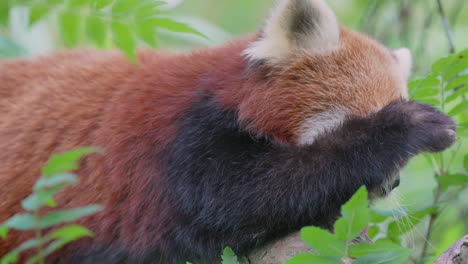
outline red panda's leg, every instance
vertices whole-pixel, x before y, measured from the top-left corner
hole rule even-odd
[[[312,145],[299,147],[278,145],[268,138],[255,139],[238,124],[235,112],[223,109],[210,98],[204,98],[190,109],[180,123],[180,131],[167,151],[163,173],[168,192],[167,196],[178,215],[171,220],[178,228],[171,243],[178,246],[173,252],[183,252],[188,259],[199,259],[216,260],[225,246],[233,247],[238,253],[246,253],[254,247],[274,238],[299,229],[306,225],[330,226],[339,214],[340,206],[347,201],[360,186],[366,185],[371,192],[381,192],[381,186],[396,180],[395,175],[409,158],[423,151],[440,151],[451,145],[455,139],[454,124],[451,118],[431,107],[413,102],[396,102],[367,118],[350,118],[335,130],[318,138]]]

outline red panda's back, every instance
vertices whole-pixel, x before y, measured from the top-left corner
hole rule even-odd
[[[76,207],[92,204],[102,204],[105,209],[97,215],[85,218],[81,223],[95,232],[96,236],[93,241],[96,245],[114,243],[137,251],[169,233],[167,220],[171,214],[171,208],[165,205],[161,192],[165,188],[160,178],[160,163],[164,156],[164,149],[178,130],[178,121],[195,99],[207,89],[219,89],[217,86],[205,85],[214,81],[209,78],[224,80],[221,76],[239,76],[244,62],[240,55],[250,39],[246,39],[223,47],[182,55],[159,53],[150,50],[140,51],[138,63],[132,63],[121,53],[90,50],[83,50],[60,53],[32,60],[25,59],[10,61],[0,64],[0,165],[0,186],[4,186],[0,203],[0,223],[22,210],[19,202],[30,194],[34,183],[40,175],[41,169],[51,154],[82,146],[95,146],[103,149],[105,154],[94,154],[84,159],[78,172],[80,181],[76,186],[58,195],[57,200],[60,207]],[[7,241],[0,245],[0,256],[32,235],[11,233]],[[239,85],[237,79],[229,84]]]
[[[171,133],[172,122],[193,89],[175,76],[171,77],[171,58],[148,51],[141,55],[140,64],[132,64],[128,59],[116,52],[106,52],[90,50],[72,51],[37,59],[10,61],[0,65],[0,159],[0,184],[2,191],[0,223],[21,210],[20,201],[30,194],[34,183],[40,175],[40,170],[51,154],[82,146],[96,146],[105,150],[105,156],[93,155],[83,161],[79,185],[60,195],[58,203],[65,208],[97,203],[105,205],[115,202],[111,194],[121,192],[120,196],[133,195],[127,193],[133,184],[143,184],[134,179],[134,171],[141,170],[126,160],[145,159],[153,147],[157,147],[167,140]],[[0,255],[19,242],[14,240],[21,237],[12,234],[6,245],[0,245]],[[113,205],[111,210],[118,210],[119,205]],[[142,191],[137,186],[135,190]]]

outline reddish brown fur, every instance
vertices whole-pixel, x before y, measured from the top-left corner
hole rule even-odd
[[[86,159],[79,173],[80,181],[79,185],[59,195],[58,203],[63,207],[73,207],[96,203],[104,205],[106,210],[95,217],[90,217],[81,222],[97,233],[96,241],[100,243],[109,242],[120,235],[135,251],[165,235],[157,231],[166,224],[158,221],[171,208],[159,208],[153,203],[159,199],[147,195],[156,193],[151,191],[150,176],[157,175],[158,171],[148,171],[148,162],[154,163],[155,147],[160,150],[175,131],[173,120],[189,105],[203,74],[221,68],[227,75],[238,76],[242,62],[238,57],[226,58],[223,54],[239,54],[246,44],[244,40],[219,49],[197,52],[191,55],[179,55],[159,54],[149,51],[140,52],[139,66],[132,65],[124,56],[117,53],[86,50],[58,54],[33,60],[16,60],[2,65],[0,69],[0,117],[0,161],[0,186],[4,186],[0,201],[0,223],[21,210],[19,202],[31,192],[33,184],[40,174],[40,170],[51,153],[88,145],[102,147],[106,152],[105,156],[94,155]],[[0,246],[0,256],[10,250],[31,234],[12,233]],[[151,226],[153,230],[138,230],[146,226]]]
[[[159,174],[155,161],[160,154],[158,150],[162,149],[176,131],[174,121],[191,103],[196,94],[209,88],[223,105],[240,110],[240,118],[256,134],[268,134],[286,144],[296,144],[300,125],[313,114],[327,110],[332,105],[345,105],[355,114],[362,115],[368,114],[400,96],[398,87],[404,83],[396,72],[399,67],[385,48],[361,35],[342,29],[342,47],[328,56],[313,56],[300,54],[281,65],[267,68],[268,76],[263,75],[264,71],[246,71],[247,62],[241,53],[254,38],[243,39],[225,47],[197,52],[190,55],[161,54],[150,51],[141,51],[139,65],[133,65],[119,53],[88,50],[61,53],[33,60],[21,60],[6,62],[0,66],[0,158],[0,186],[4,186],[0,201],[0,223],[21,210],[20,201],[28,195],[43,166],[50,154],[81,146],[99,146],[106,151],[105,156],[93,155],[85,160],[79,173],[81,182],[71,190],[61,193],[58,200],[61,207],[75,207],[93,203],[102,204],[107,209],[95,216],[87,218],[80,222],[96,232],[96,243],[109,243],[120,238],[119,242],[137,252],[158,242],[158,238],[170,235],[171,230],[163,229],[167,224],[160,220],[171,214],[170,209],[154,202],[159,201],[154,176]],[[31,235],[14,233],[0,243],[0,256]]]

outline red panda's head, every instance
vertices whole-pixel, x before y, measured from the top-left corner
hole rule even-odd
[[[333,11],[328,7],[324,0],[280,0],[257,37],[243,53],[249,61],[253,71],[261,71],[263,76],[256,81],[255,87],[249,84],[251,91],[245,94],[239,104],[239,116],[252,130],[271,135],[282,142],[302,145],[312,143],[318,135],[340,124],[347,115],[365,116],[380,109],[391,101],[407,97],[406,83],[411,67],[411,53],[406,49],[392,51],[368,37],[340,26]]]

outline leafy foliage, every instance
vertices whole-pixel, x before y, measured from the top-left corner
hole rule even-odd
[[[423,78],[413,81],[409,83],[410,94],[413,99],[428,103],[438,107],[442,110],[447,112],[451,116],[460,120],[462,125],[461,132],[465,134],[467,126],[465,125],[468,120],[468,115],[466,110],[468,110],[468,103],[465,95],[468,90],[468,49],[457,54],[453,54],[447,57],[441,59],[435,62],[432,67],[432,73]]]
[[[168,17],[160,8],[166,2],[151,0],[70,0],[66,1],[48,0],[2,0],[0,4],[0,25],[6,25],[10,10],[14,7],[22,6],[29,8],[29,24],[33,25],[45,19],[54,18],[57,22],[63,42],[66,47],[75,47],[84,40],[101,48],[114,45],[122,50],[131,60],[136,60],[135,48],[140,41],[153,47],[157,47],[157,29],[164,29],[174,32],[195,34],[204,37],[201,33],[186,24],[178,22]],[[0,53],[2,50],[2,43],[0,39]]]
[[[315,227],[306,227],[301,230],[302,239],[313,249],[315,253],[303,253],[287,261],[286,264],[306,263],[321,264],[341,264],[341,258],[355,258],[355,263],[373,263],[390,264],[401,263],[407,259],[410,255],[410,251],[391,241],[386,239],[379,240],[375,243],[368,243],[352,244],[352,242],[370,223],[371,210],[368,206],[368,194],[365,187],[361,187],[351,199],[347,203],[342,206],[341,211],[342,217],[336,221],[334,227],[335,233],[333,234],[328,231]]]
[[[33,230],[36,234],[35,238],[29,239],[1,258],[0,263],[5,264],[16,263],[19,259],[20,253],[32,249],[37,249],[37,253],[25,263],[44,263],[44,258],[69,243],[83,237],[92,237],[94,234],[89,230],[82,226],[73,224],[62,226],[61,225],[96,213],[102,209],[99,205],[92,205],[84,207],[71,209],[49,210],[48,214],[43,214],[42,209],[48,207],[56,207],[56,203],[54,197],[57,193],[68,187],[74,185],[77,181],[76,175],[67,172],[78,169],[78,162],[83,156],[96,152],[96,149],[90,148],[80,148],[57,155],[53,155],[48,162],[43,168],[42,175],[33,187],[33,193],[23,200],[21,204],[26,213],[18,213],[0,225],[0,238],[6,239],[9,229],[13,229],[21,231],[28,231]],[[59,227],[47,234],[43,234],[44,229],[52,228],[53,227]]]

